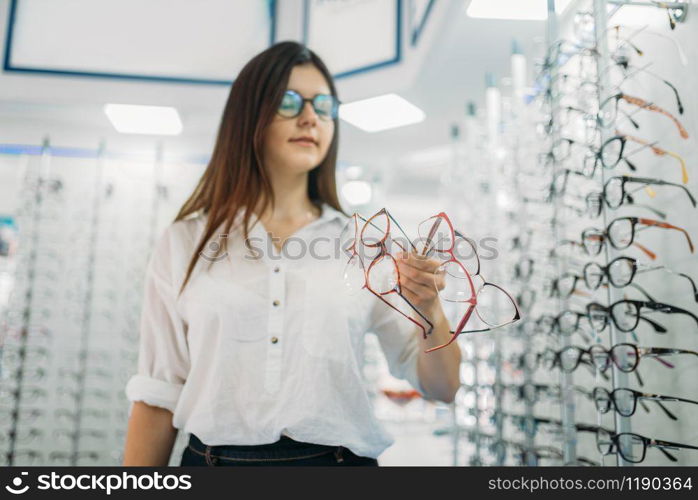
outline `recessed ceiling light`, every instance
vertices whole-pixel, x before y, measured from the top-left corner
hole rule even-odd
[[[121,133],[132,134],[178,135],[182,132],[183,127],[178,113],[176,109],[172,107],[137,105],[117,104],[106,104],[104,108],[105,113],[117,131]]]
[[[426,116],[422,110],[400,96],[393,93],[344,104],[340,108],[339,115],[341,119],[367,132],[376,132],[408,125],[423,121]]]
[[[472,0],[467,9],[467,15],[474,18],[502,19],[517,20],[537,20],[541,21],[547,19],[547,0]],[[572,0],[555,0],[555,8],[557,13],[562,13],[568,6]]]
[[[366,204],[371,200],[372,194],[372,190],[371,186],[368,182],[359,180],[354,180],[345,183],[341,188],[341,192],[349,204],[353,206]]]

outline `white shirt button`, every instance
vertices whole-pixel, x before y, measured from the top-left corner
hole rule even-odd
[[[274,306],[278,306],[280,305],[280,301],[278,300],[274,300],[273,303]]]

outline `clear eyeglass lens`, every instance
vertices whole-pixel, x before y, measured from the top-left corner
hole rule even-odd
[[[302,98],[297,93],[288,91],[283,95],[279,108],[278,112],[283,116],[288,117],[293,117],[298,115],[303,103]]]
[[[530,370],[535,370],[538,364],[538,357],[535,353],[531,351],[527,351],[524,355],[523,360],[524,366]]]
[[[560,358],[561,366],[563,371],[570,372],[574,370],[577,366],[582,356],[583,352],[576,348],[572,346],[566,348],[562,350],[560,354]]]
[[[624,287],[630,284],[632,280],[634,272],[634,264],[632,260],[624,258],[619,258],[614,260],[609,267],[609,275],[612,283],[617,287]]]
[[[388,232],[389,224],[389,220],[386,213],[382,213],[370,218],[364,225],[361,231],[360,236],[361,242],[365,245],[374,247],[380,245],[381,242],[385,240]]]
[[[315,97],[313,101],[313,105],[315,110],[319,117],[328,120],[334,118],[335,110],[335,100],[333,96],[329,95],[322,94]]]
[[[555,362],[556,356],[556,352],[551,349],[546,349],[543,353],[541,357],[542,363],[544,368],[548,370],[552,369]]]
[[[600,231],[596,230],[588,230],[583,233],[583,245],[585,249],[589,255],[598,255],[601,251],[603,239],[603,235]]]
[[[594,399],[597,410],[601,413],[606,413],[609,411],[611,404],[610,396],[607,390],[603,389],[598,389],[594,391]]]
[[[599,120],[602,126],[607,127],[611,125],[615,121],[617,112],[617,99],[613,98],[606,100],[603,104],[599,112]]]
[[[452,250],[454,246],[454,235],[448,222],[442,217],[433,217],[421,223],[418,227],[418,232],[422,248],[432,248],[442,252]]]
[[[610,208],[618,208],[622,204],[623,200],[623,183],[622,179],[616,177],[612,177],[606,184],[605,191],[606,200]]]
[[[607,321],[607,311],[601,306],[597,304],[591,304],[588,308],[588,317],[590,322],[592,326],[596,331],[600,331],[604,329],[606,325]]]
[[[635,401],[635,395],[631,390],[627,389],[620,388],[615,390],[614,395],[617,411],[622,415],[627,417],[632,415],[634,411]]]
[[[636,367],[639,360],[637,351],[631,345],[615,345],[612,351],[613,360],[621,371],[626,372],[631,372]]]
[[[607,455],[612,453],[613,443],[612,439],[611,434],[606,431],[602,429],[598,429],[596,439],[598,451],[603,455]]]
[[[456,236],[453,251],[455,257],[465,268],[470,275],[473,276],[479,273],[479,259],[476,248],[470,239],[460,236]]]
[[[512,298],[499,287],[490,284],[486,284],[479,289],[477,296],[477,305],[475,311],[480,320],[490,327],[498,327],[509,323],[514,320],[516,313],[516,308]]]
[[[601,158],[604,168],[613,168],[619,163],[621,156],[622,147],[622,143],[620,138],[615,138],[603,144],[601,151]]]
[[[629,247],[632,242],[633,236],[633,225],[630,219],[617,219],[610,224],[608,232],[610,241],[613,246],[619,249],[623,249]]]
[[[471,300],[475,294],[474,284],[463,266],[454,261],[450,261],[441,265],[434,274],[435,286],[438,290],[438,283],[442,278],[444,287],[439,292],[440,299],[450,302],[465,302]]]
[[[634,303],[624,301],[615,304],[611,309],[611,313],[616,324],[619,330],[626,332],[632,331],[637,326],[639,319],[638,310]]]
[[[608,353],[602,346],[595,345],[590,348],[590,353],[592,362],[596,368],[600,371],[605,371],[608,367],[609,360]]]
[[[554,325],[554,320],[552,316],[547,315],[540,318],[539,327],[542,333],[548,334],[552,333]]]
[[[598,289],[601,284],[604,274],[603,270],[597,263],[593,263],[587,266],[584,271],[585,281],[587,287],[593,290]]]
[[[344,280],[344,283],[349,294],[353,296],[359,293],[365,284],[365,275],[359,255],[354,255],[349,260],[345,268],[343,276]]]
[[[529,383],[522,386],[522,390],[523,396],[527,401],[531,402],[535,402],[537,398],[537,393],[536,386],[530,383]]]
[[[569,334],[574,333],[578,325],[578,318],[576,314],[571,311],[564,311],[560,316],[558,322],[561,333],[565,334]]]
[[[350,257],[356,249],[356,239],[357,227],[356,222],[353,216],[347,223],[340,234],[340,247],[342,251],[346,256]]]
[[[590,217],[597,217],[601,214],[602,208],[602,196],[598,193],[590,193],[585,199],[586,203],[587,213]]]
[[[396,263],[392,257],[387,255],[379,258],[379,260],[374,261],[368,272],[368,284],[376,293],[383,294],[387,293],[395,289],[398,285],[398,272]]]
[[[621,456],[626,460],[630,462],[637,463],[643,461],[645,450],[645,446],[643,441],[639,436],[629,433],[622,433],[618,435],[618,445]]]

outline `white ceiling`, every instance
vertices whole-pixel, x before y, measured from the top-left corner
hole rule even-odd
[[[183,135],[163,140],[167,151],[183,151],[196,154],[206,154],[210,151],[228,89],[218,86],[126,81],[42,75],[20,75],[4,73],[0,79],[0,143],[39,143],[43,135],[50,134],[53,144],[92,148],[104,137],[112,148],[125,147],[148,150],[154,146],[153,138],[118,135],[112,128],[101,109],[105,102],[113,102],[175,105],[181,113],[185,128]],[[472,19],[465,15],[466,0],[439,30],[416,79],[410,88],[398,92],[426,111],[427,119],[422,123],[370,135],[343,122],[340,155],[343,160],[376,166],[380,168],[393,166],[396,160],[411,152],[448,142],[450,123],[464,115],[465,103],[471,99],[481,104],[484,100],[485,72],[493,72],[499,80],[509,74],[509,59],[512,38],[517,38],[526,54],[531,54],[535,47],[535,39],[544,36],[544,23],[536,21],[507,21]],[[8,0],[0,0],[0,24],[4,43]],[[382,75],[379,71],[369,77],[379,81]],[[345,82],[339,81],[340,93]]]

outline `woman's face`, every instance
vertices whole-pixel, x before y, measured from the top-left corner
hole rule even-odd
[[[316,113],[310,102],[305,102],[301,112],[296,118],[286,118],[277,113],[268,127],[265,135],[263,155],[266,167],[271,170],[283,169],[287,172],[306,173],[319,165],[325,158],[334,134],[334,121],[321,119]],[[296,91],[304,98],[312,99],[316,94],[330,94],[330,89],[323,75],[314,65],[308,63],[295,66],[290,73],[287,89]],[[302,137],[310,138],[313,142],[300,142],[296,140]]]

